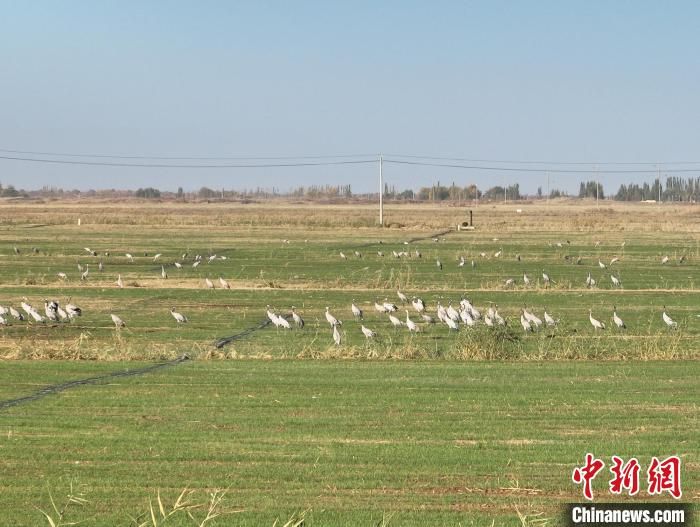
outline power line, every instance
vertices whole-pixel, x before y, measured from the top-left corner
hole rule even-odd
[[[586,169],[564,169],[513,167],[501,167],[495,166],[473,165],[438,163],[415,161],[409,161],[383,158],[384,163],[437,167],[490,171],[505,171],[514,172],[541,173],[545,171],[552,173],[572,173],[595,174],[603,173],[607,174],[618,173],[641,174],[649,173],[653,174],[657,174],[657,169],[650,169],[646,170],[638,169],[625,170],[613,169],[602,170]],[[675,169],[664,170],[664,173],[679,173],[700,172],[700,167],[695,168]]]
[[[696,164],[700,165],[700,161],[665,161],[643,162],[624,161],[608,162],[561,161],[548,161],[514,160],[482,159],[455,157],[431,156],[401,154],[384,154],[389,157],[425,160],[460,161],[478,163],[514,164],[535,165],[559,165],[563,166],[570,165],[597,166],[636,166],[659,166],[676,165],[692,165]]]
[[[38,156],[66,157],[89,158],[124,159],[157,160],[187,160],[216,161],[235,160],[242,161],[249,160],[253,161],[258,160],[282,160],[327,159],[354,158],[376,157],[375,153],[363,154],[345,154],[323,155],[281,156],[230,156],[226,155],[216,156],[166,156],[134,155],[91,154],[48,152],[6,149],[0,148],[0,152],[5,153]]]
[[[150,168],[196,169],[221,169],[244,168],[267,168],[290,167],[321,166],[362,164],[377,163],[376,159],[364,160],[354,160],[332,161],[278,163],[238,164],[185,164],[135,163],[70,160],[39,158],[32,158],[9,156],[0,156],[0,160],[7,160],[36,163],[70,165],[96,166]]]

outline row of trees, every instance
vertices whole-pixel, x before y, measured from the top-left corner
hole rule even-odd
[[[81,196],[111,198],[174,199],[227,200],[266,199],[281,197],[290,197],[313,200],[326,199],[376,199],[377,193],[354,194],[350,185],[322,185],[300,186],[288,192],[282,192],[277,188],[268,189],[260,187],[254,189],[234,190],[214,189],[202,186],[198,191],[185,192],[181,186],[176,192],[162,191],[152,187],[140,188],[136,190],[91,190],[87,191],[69,190],[48,186],[32,191],[19,190],[11,185],[4,187],[0,183],[0,197],[31,197],[60,198],[66,196]],[[522,194],[518,183],[505,187],[497,185],[482,191],[473,184],[461,187],[453,182],[449,187],[437,183],[429,187],[421,187],[416,193],[411,189],[402,190],[388,184],[384,185],[384,197],[389,200],[445,201],[457,202],[479,200],[501,201],[506,200],[518,200],[530,197]],[[668,177],[664,185],[658,179],[653,182],[622,184],[616,194],[608,197],[618,201],[637,201],[661,199],[665,201],[700,201],[700,177],[692,178]],[[602,184],[596,181],[581,181],[579,187],[578,198],[606,199],[606,195]],[[569,197],[565,191],[555,189],[550,191],[548,198]],[[540,186],[535,196],[538,200],[546,198]]]
[[[665,201],[700,201],[700,177],[687,179],[676,177],[667,177],[665,188],[657,178],[651,185],[646,182],[641,185],[634,183],[626,184],[621,185],[614,199],[621,201],[630,201],[657,200],[660,198]]]

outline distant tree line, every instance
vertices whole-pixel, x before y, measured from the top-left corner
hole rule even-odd
[[[700,177],[687,179],[676,177],[667,177],[665,188],[662,187],[660,182],[657,178],[652,184],[645,182],[640,186],[638,183],[622,184],[619,189],[614,199],[620,201],[629,201],[658,200],[660,196],[663,201],[700,201]]]
[[[0,197],[19,198],[35,198],[90,197],[110,199],[135,198],[158,200],[226,200],[233,201],[262,200],[280,198],[293,198],[307,200],[377,200],[377,193],[354,193],[350,185],[319,185],[299,186],[289,191],[280,191],[277,187],[235,190],[215,189],[203,186],[198,190],[185,192],[181,186],[174,192],[150,187],[127,190],[110,189],[81,191],[45,186],[38,190],[27,191],[0,184]],[[553,188],[546,197],[540,186],[535,195],[522,195],[518,183],[505,186],[495,185],[481,192],[474,183],[462,186],[453,182],[449,187],[438,182],[433,185],[422,187],[415,191],[411,189],[397,189],[394,185],[384,184],[384,199],[396,201],[462,202],[480,200],[495,201],[570,197],[565,191]],[[661,199],[665,201],[700,201],[700,177],[691,178],[667,177],[664,186],[658,179],[653,182],[622,184],[616,194],[608,197],[618,201],[636,201]],[[595,181],[581,181],[577,198],[607,199],[603,185]]]

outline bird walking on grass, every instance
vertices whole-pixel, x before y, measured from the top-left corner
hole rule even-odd
[[[219,282],[222,288],[226,289],[230,289],[230,285],[226,280],[221,277],[219,277]]]
[[[117,281],[115,282],[116,284],[119,288],[123,288],[124,286],[122,279],[120,274],[119,273]]]
[[[207,277],[206,279],[205,277],[205,284],[208,289],[214,289],[214,285],[212,281]]]
[[[162,279],[167,279],[168,277],[168,276],[165,270],[163,264],[161,267],[161,275]]]

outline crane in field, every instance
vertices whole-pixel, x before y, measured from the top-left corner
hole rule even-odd
[[[175,307],[174,307],[170,310],[171,314],[178,324],[187,323],[188,321],[187,317],[180,313],[175,311]]]
[[[589,310],[589,319],[591,324],[594,328],[594,331],[599,330],[597,329],[604,330],[606,325],[602,322],[593,317],[592,312],[592,310]]]
[[[663,306],[662,320],[663,320],[666,325],[670,328],[675,328],[679,325],[667,314],[666,306]]]

